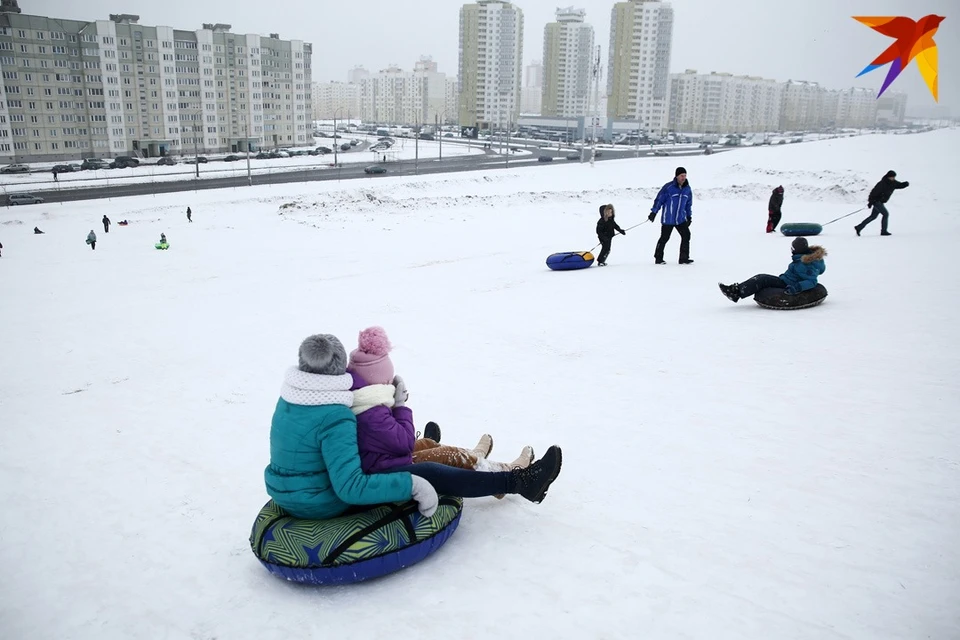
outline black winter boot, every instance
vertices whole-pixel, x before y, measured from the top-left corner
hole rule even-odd
[[[441,431],[439,425],[433,421],[426,423],[424,430],[424,438],[432,440],[439,443],[441,438]]]
[[[544,499],[551,484],[558,477],[562,464],[562,453],[560,448],[556,446],[550,446],[542,458],[524,469],[514,469],[512,472],[515,492],[534,503],[540,503]]]
[[[856,225],[854,228],[858,237],[860,236],[862,229],[859,225]]]
[[[721,283],[718,283],[719,288],[724,295],[733,302],[736,303],[740,299],[739,288],[739,284],[735,283],[730,285],[725,285]]]

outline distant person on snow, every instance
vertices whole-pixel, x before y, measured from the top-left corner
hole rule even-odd
[[[768,205],[768,221],[766,231],[768,233],[774,232],[779,224],[782,216],[781,210],[784,194],[784,189],[782,185],[773,190]]]
[[[596,226],[596,232],[601,244],[601,251],[598,256],[598,266],[606,266],[606,261],[611,250],[611,243],[617,232],[625,236],[625,230],[621,229],[615,220],[615,211],[612,204],[606,204],[599,207],[600,217]]]
[[[682,167],[676,167],[674,180],[665,184],[657,194],[648,219],[653,222],[658,211],[662,210],[661,225],[661,234],[655,249],[655,264],[666,264],[663,258],[666,244],[675,228],[681,237],[679,256],[679,264],[690,264],[694,262],[689,256],[690,234],[689,228],[692,223],[692,190],[687,179],[686,169]]]
[[[3,246],[1,242],[0,244],[0,257],[2,257],[2,250]]]
[[[96,236],[95,232],[91,229],[87,236],[86,241],[87,244],[90,245],[92,250],[95,250],[96,240]]]
[[[792,261],[785,272],[778,277],[767,274],[757,274],[745,282],[726,285],[718,283],[721,291],[727,298],[736,303],[742,298],[747,298],[766,288],[784,288],[789,296],[812,289],[818,285],[818,277],[824,273],[826,268],[823,258],[828,254],[822,246],[810,246],[805,237],[797,237],[791,245]]]
[[[109,232],[109,227],[111,223],[110,219],[105,215],[104,215],[102,219],[102,223],[104,228],[104,232],[107,233]]]
[[[35,226],[34,230],[34,234],[44,234],[44,232],[37,227]]]
[[[186,215],[188,220],[188,222],[192,222],[192,212],[190,207],[188,206],[186,211]]]
[[[854,227],[858,237],[862,230],[879,215],[882,216],[881,223],[881,236],[893,235],[888,230],[888,223],[889,213],[885,206],[895,190],[902,189],[909,186],[909,182],[900,182],[896,180],[896,172],[890,169],[869,193],[867,207],[872,209],[871,215]]]
[[[167,239],[164,233],[161,233],[160,239],[160,243],[162,244],[166,244],[167,243]]]

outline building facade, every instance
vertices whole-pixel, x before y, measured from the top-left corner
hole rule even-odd
[[[360,91],[361,117],[365,122],[400,126],[433,123],[433,118],[428,119],[428,79],[422,74],[406,71],[396,66],[391,66],[362,81]]]
[[[505,128],[519,118],[522,74],[523,44],[523,12],[510,2],[495,0],[479,0],[475,3],[463,5],[460,12],[459,49],[459,67],[458,71],[459,89],[458,120],[461,125],[485,128]]]
[[[873,90],[862,88],[850,88],[837,93],[837,106],[835,110],[834,126],[845,128],[866,128],[875,126],[877,121],[878,101]]]
[[[0,103],[0,161],[32,162],[123,155],[150,156],[235,151],[257,148],[314,144],[310,131],[311,45],[302,41],[231,33],[225,24],[206,24],[195,32],[139,24],[137,15],[111,15],[109,20],[75,21],[21,14],[15,2],[7,1],[0,11],[0,68],[4,80]]]
[[[771,131],[777,130],[779,126],[784,85],[773,80],[750,76],[737,76],[727,73],[698,74],[695,70],[686,70],[683,74],[671,74],[669,129],[674,131],[712,133],[720,134]]]
[[[414,64],[414,74],[425,79],[425,119],[421,122],[433,123],[455,119],[455,111],[447,112],[447,75],[439,71],[437,63],[428,56],[423,56]]]
[[[591,101],[592,77],[594,50],[594,31],[592,26],[585,23],[585,10],[570,8],[556,9],[556,21],[545,26],[544,31],[542,104],[541,115],[548,117],[568,117],[584,115],[588,112]]]
[[[876,122],[876,126],[899,127],[903,125],[905,120],[907,103],[907,94],[898,92],[888,92],[876,100],[877,105]]]
[[[360,103],[361,85],[341,82],[325,82],[323,83],[314,83],[312,92],[313,98],[313,120],[331,120],[335,117],[347,119],[361,117],[361,108]]]
[[[544,68],[541,60],[535,60],[525,67],[524,74],[523,86],[521,90],[521,114],[540,115],[542,107],[542,93]]]
[[[658,0],[632,0],[614,3],[611,15],[607,92],[607,116],[613,119],[635,119],[647,132],[660,133],[667,129],[669,117],[669,97],[670,83],[669,72],[674,12],[671,4]]]

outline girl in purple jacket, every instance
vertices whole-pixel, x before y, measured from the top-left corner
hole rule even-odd
[[[359,451],[363,473],[381,473],[418,462],[435,462],[449,466],[480,471],[508,471],[529,466],[533,460],[533,449],[525,446],[519,458],[510,463],[499,463],[485,460],[492,447],[492,438],[486,433],[474,449],[465,449],[443,445],[428,439],[418,440],[411,410],[406,404],[408,392],[402,378],[394,374],[393,364],[389,357],[391,346],[384,330],[380,327],[371,327],[359,333],[358,348],[350,353],[347,370],[353,377],[353,412],[357,418]]]

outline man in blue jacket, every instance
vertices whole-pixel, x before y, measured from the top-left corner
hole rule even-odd
[[[675,172],[675,179],[663,186],[656,197],[648,219],[653,222],[658,211],[662,211],[661,222],[661,234],[655,250],[655,264],[666,264],[663,258],[665,246],[675,227],[681,238],[679,264],[690,264],[694,262],[689,256],[690,234],[690,226],[692,222],[692,191],[686,179],[686,168],[678,167]]]

